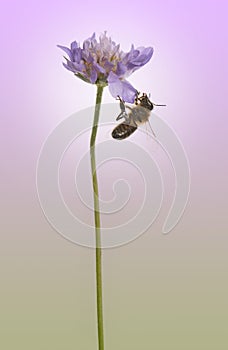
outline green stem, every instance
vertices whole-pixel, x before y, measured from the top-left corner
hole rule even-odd
[[[95,149],[95,143],[96,137],[99,118],[103,89],[105,87],[97,86],[97,90],[96,103],[94,117],[92,132],[90,142],[90,148],[91,166],[93,187],[94,203],[94,216],[95,222],[96,244],[96,282],[97,304],[97,318],[98,336],[98,340],[99,350],[104,350],[104,342],[103,319],[102,291],[102,252],[101,247],[100,224],[99,201],[99,196],[97,176],[96,170]]]

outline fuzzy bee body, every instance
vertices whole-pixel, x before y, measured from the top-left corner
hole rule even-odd
[[[128,137],[136,131],[139,125],[145,123],[149,121],[150,113],[154,106],[145,93],[144,92],[140,98],[138,94],[135,100],[135,103],[133,107],[125,106],[124,101],[119,97],[121,113],[119,115],[116,120],[123,118],[126,120],[124,122],[116,126],[112,132],[112,137],[115,139],[121,140]],[[129,113],[125,110],[128,109]]]

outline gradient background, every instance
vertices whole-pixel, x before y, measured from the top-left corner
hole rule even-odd
[[[227,144],[228,109],[227,104],[228,54],[227,1],[168,1],[112,2],[98,1],[94,3],[86,1],[23,1],[1,1],[1,4],[1,111],[1,237],[0,256],[1,286],[0,347],[5,350],[72,349],[96,349],[94,274],[94,251],[71,244],[58,235],[47,223],[38,203],[35,182],[36,162],[42,143],[56,124],[74,112],[94,104],[95,88],[76,79],[61,66],[62,54],[55,44],[67,45],[74,39],[81,41],[95,31],[99,33],[105,30],[127,51],[133,41],[136,46],[153,45],[155,52],[151,62],[129,79],[138,89],[152,92],[153,101],[166,103],[168,108],[159,110],[159,115],[171,125],[182,140],[190,161],[192,182],[189,202],[183,218],[174,230],[167,236],[160,234],[165,215],[153,225],[152,229],[131,244],[104,252],[104,288],[106,349],[181,350],[224,350],[228,348],[228,290],[227,271],[228,265],[227,242]],[[107,89],[103,102],[112,102]]]

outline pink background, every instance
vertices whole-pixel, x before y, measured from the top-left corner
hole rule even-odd
[[[170,124],[182,140],[190,161],[192,182],[189,203],[184,216],[173,232],[167,237],[161,236],[160,227],[156,227],[139,239],[127,246],[105,252],[104,257],[106,341],[109,349],[169,349],[226,350],[228,345],[227,328],[227,294],[228,290],[227,273],[228,262],[227,253],[227,147],[228,105],[227,101],[228,55],[227,1],[143,1],[138,2],[108,1],[24,1],[1,2],[1,115],[1,258],[1,309],[0,344],[3,349],[96,349],[96,338],[94,300],[94,260],[93,251],[72,245],[56,234],[46,221],[39,206],[35,185],[36,163],[42,143],[55,125],[71,114],[94,103],[95,88],[80,81],[62,67],[62,52],[57,48],[57,44],[67,45],[75,39],[81,42],[94,32],[98,33],[105,31],[127,51],[133,42],[136,46],[153,46],[155,51],[151,62],[128,79],[137,88],[151,93],[153,101],[167,104],[167,108],[159,110],[159,115]],[[103,102],[111,102],[112,98],[106,90]]]

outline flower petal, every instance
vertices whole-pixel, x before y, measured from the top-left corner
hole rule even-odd
[[[120,80],[118,76],[112,72],[110,72],[108,79],[107,78],[109,85],[109,89],[112,96],[116,98],[118,96],[120,96],[125,102],[134,103],[135,98],[137,93],[137,91],[130,83],[125,80]]]
[[[110,62],[111,61],[106,60],[103,64],[105,71],[105,72],[109,73],[113,68],[114,67],[114,63]]]
[[[70,62],[72,61],[67,60],[67,63],[63,63],[63,66],[67,69],[73,72],[73,73],[82,72],[85,68],[84,64],[79,64],[75,62]]]
[[[118,61],[117,66],[116,72],[115,72],[118,77],[123,77],[124,75],[127,71],[127,66],[121,62],[119,62]]]
[[[67,47],[59,45],[56,46],[61,49],[66,53],[67,53],[68,57],[69,55],[70,60],[73,60],[73,55],[70,49]]]
[[[74,73],[77,73],[78,71],[73,65],[71,61],[67,61],[67,63],[64,63],[63,61],[63,66],[70,71]]]
[[[85,51],[89,50],[90,46],[95,46],[97,42],[95,37],[95,33],[92,33],[94,34],[83,42],[83,50],[87,50]]]
[[[146,64],[151,58],[153,54],[153,48],[151,47],[146,48],[142,47],[136,49],[140,53],[136,56],[138,57],[133,58],[131,61],[132,64],[139,65],[141,68],[141,66]]]
[[[97,76],[97,73],[95,69],[92,69],[90,73],[90,77],[89,78],[92,84],[94,84],[96,82],[98,74]]]
[[[81,48],[76,48],[78,49],[73,50],[73,61],[79,63],[81,62],[82,56],[82,52]]]
[[[77,49],[78,49],[78,43],[75,41],[71,43],[71,51],[73,51]]]
[[[96,68],[98,72],[105,74],[106,72],[106,70],[101,66],[97,63],[95,62],[93,62],[93,66]]]
[[[73,41],[70,46],[70,48],[64,46],[58,45],[67,55],[66,61],[63,66],[75,74],[80,74],[92,83],[106,82],[108,81],[112,95],[116,97],[118,95],[128,102],[134,102],[136,91],[132,85],[124,80],[136,70],[145,65],[150,59],[153,53],[153,49],[150,47],[141,47],[135,48],[133,44],[128,52],[123,52],[117,44],[104,32],[97,41],[95,33],[90,37],[84,41],[81,48],[77,41]]]

